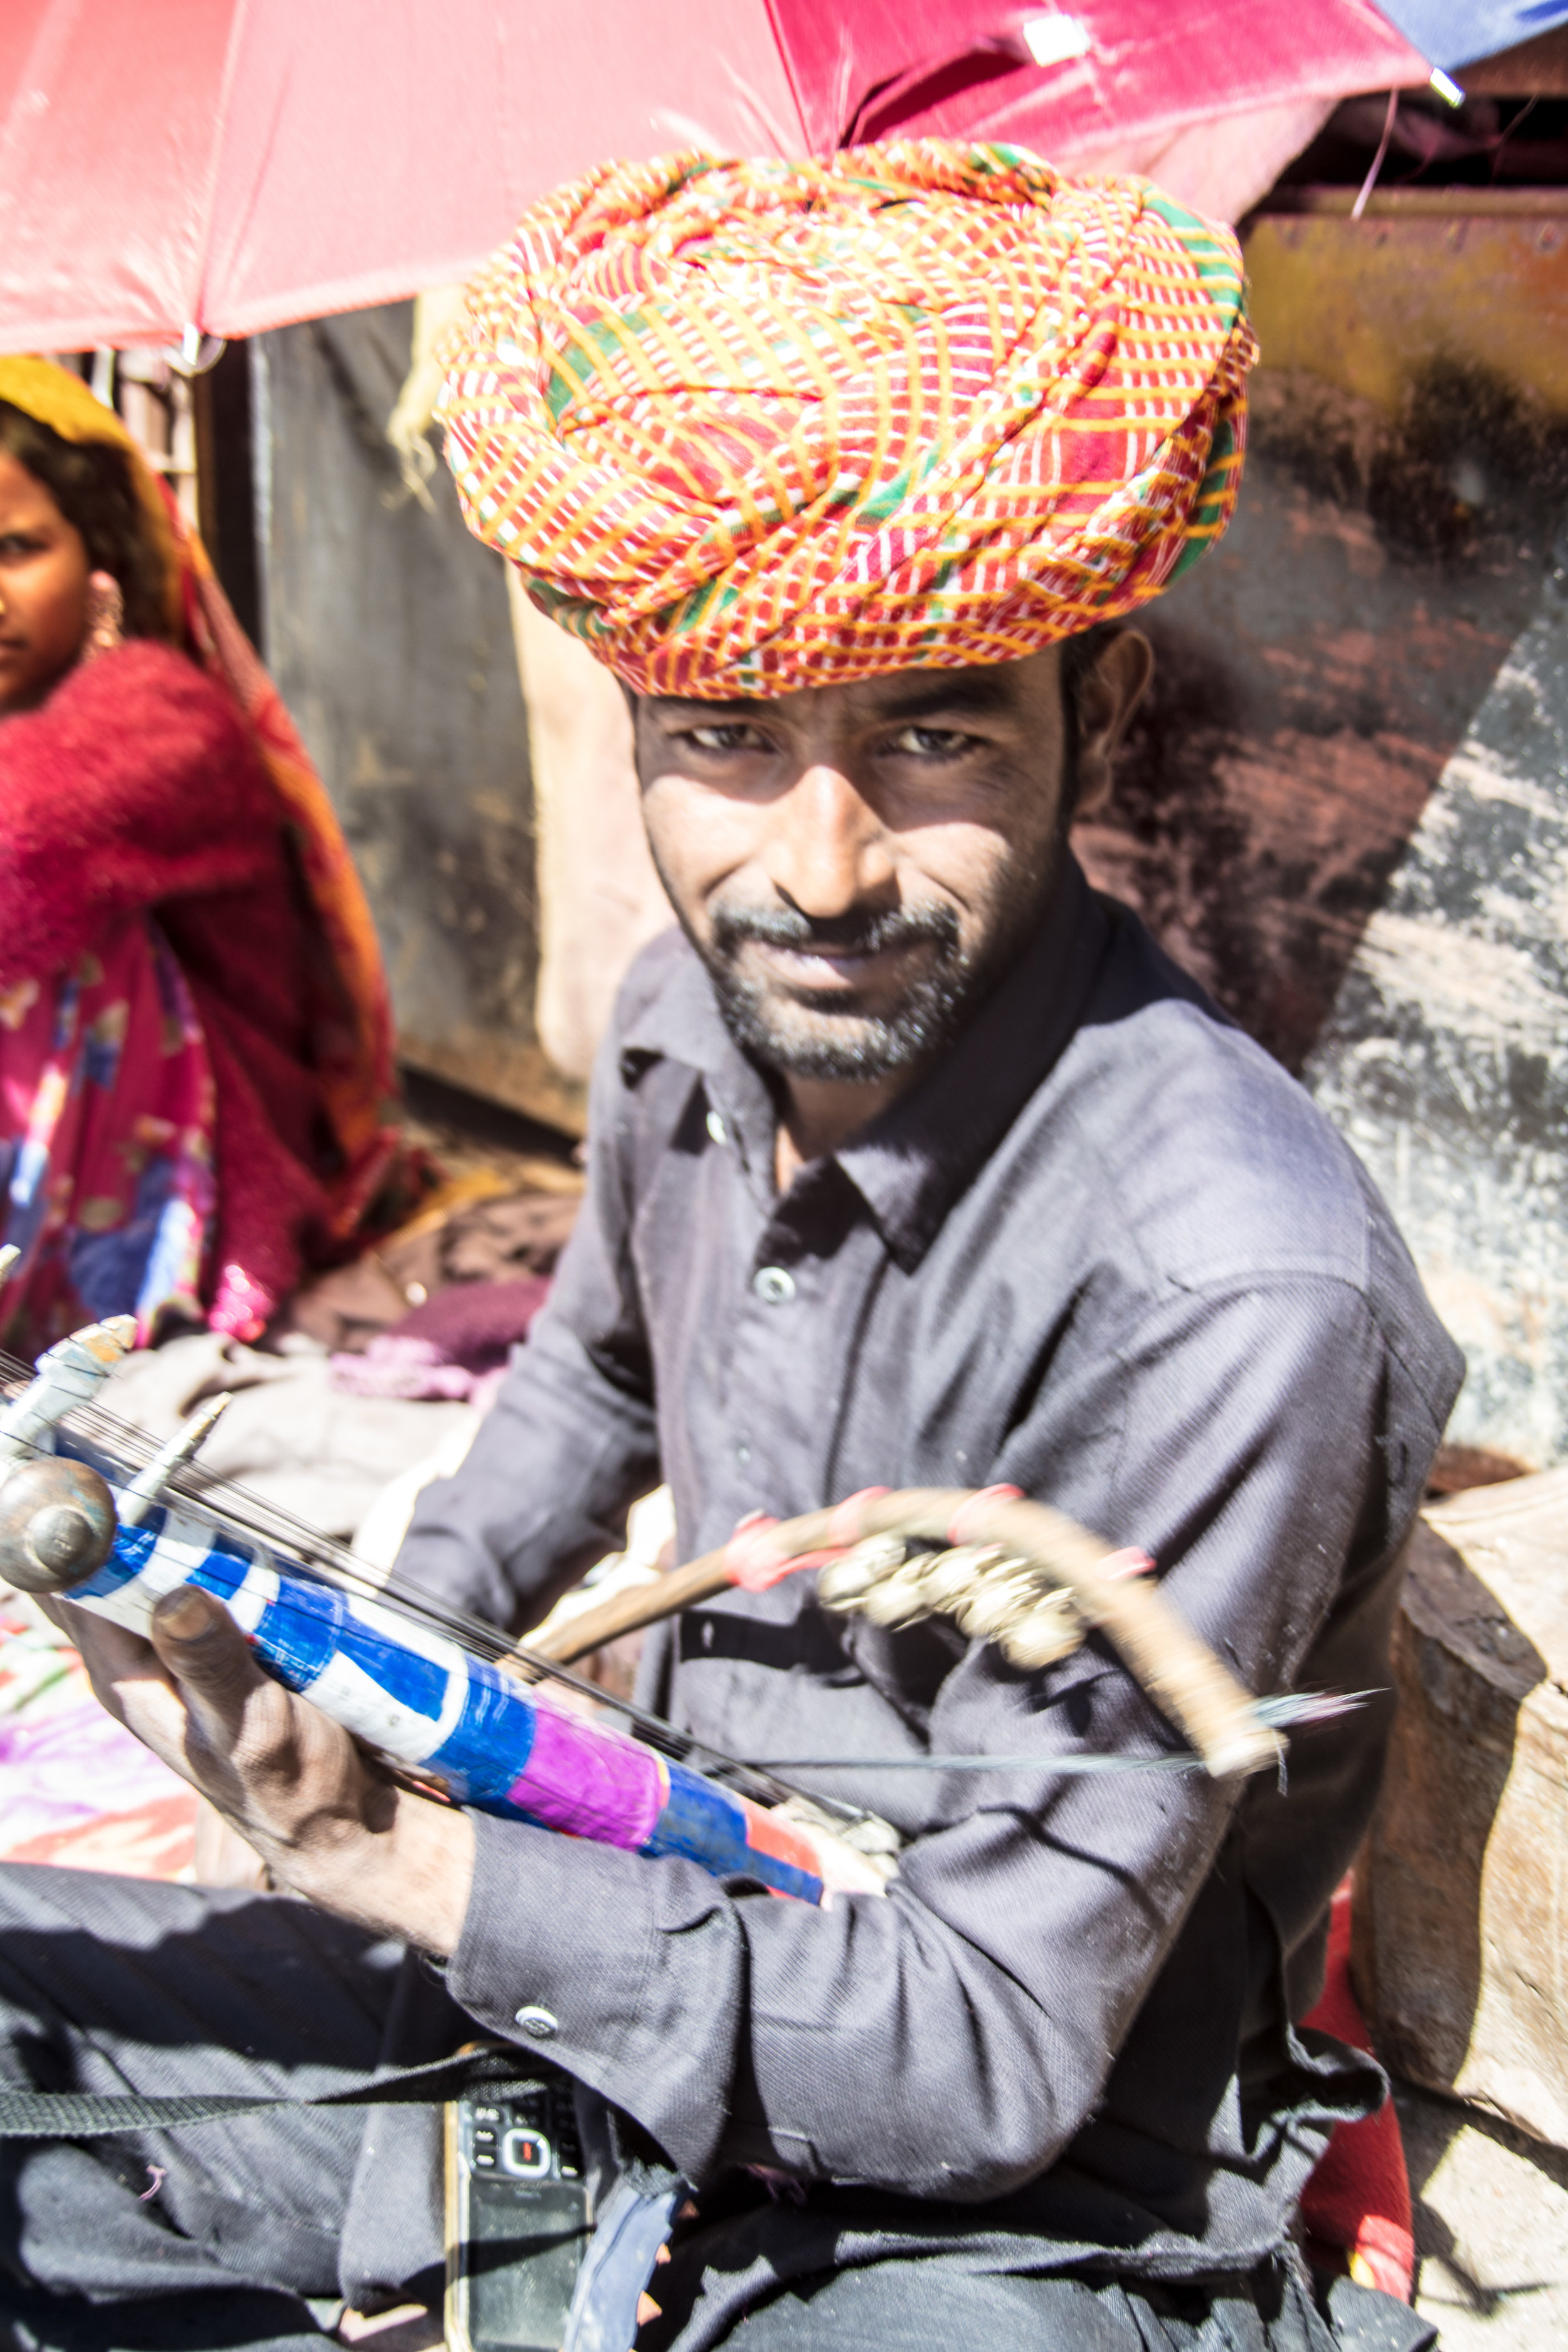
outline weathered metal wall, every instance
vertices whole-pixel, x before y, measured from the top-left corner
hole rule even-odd
[[[406,495],[383,430],[409,362],[411,304],[399,304],[287,328],[252,344],[265,655],[336,804],[368,889],[387,963],[403,1057],[412,1065],[541,1118],[572,1125],[580,1116],[579,1090],[562,1081],[538,1046],[533,1020],[538,929],[527,735],[500,560],[468,534],[445,467],[432,479],[433,512]]]
[[[1260,1040],[1305,1076],[1389,1194],[1439,1308],[1470,1359],[1453,1435],[1543,1465],[1568,1457],[1568,1228],[1563,1192],[1568,1101],[1568,619],[1552,577],[1568,490],[1568,222],[1558,196],[1493,199],[1490,211],[1453,215],[1463,197],[1384,199],[1360,223],[1316,211],[1257,222],[1247,249],[1263,361],[1256,380],[1253,452],[1233,533],[1148,619],[1163,669],[1107,824],[1085,829],[1085,848],[1099,877],[1143,907],[1167,942]]]

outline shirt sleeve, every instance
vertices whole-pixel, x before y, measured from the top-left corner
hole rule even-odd
[[[0,724],[0,986],[68,968],[120,916],[189,896],[241,890],[276,873],[280,813],[258,751],[232,700],[185,657],[167,646],[136,640],[68,675],[40,709]]]
[[[1048,2166],[1088,2117],[1250,1784],[1163,1774],[1077,1779],[1026,1772],[952,1777],[937,1827],[907,1848],[888,1895],[837,1897],[826,1909],[769,1898],[673,1859],[655,1863],[495,1820],[480,1820],[474,1895],[448,1979],[458,2000],[488,2028],[512,2034],[519,2008],[545,2007],[559,2022],[551,2054],[646,2127],[694,2181],[742,2162],[962,2203],[1000,2197]],[[1289,1687],[1355,1561],[1369,1581],[1386,1572],[1438,1433],[1400,1381],[1363,1298],[1348,1285],[1304,1282],[1170,1303],[1103,1360],[1103,1414],[1121,1422],[1113,1489],[1101,1497],[1111,1526],[1158,1553],[1168,1599],[1256,1691]],[[1110,1651],[1094,1640],[1056,1668],[1026,1676],[973,1643],[942,1685],[929,1729],[932,1752],[1147,1755],[1174,1738]],[[1063,1433],[1054,1404],[1041,1401],[1005,1442],[994,1474],[1053,1500]]]
[[[518,1633],[536,1623],[592,1564],[623,1544],[629,1506],[657,1485],[659,1474],[651,1365],[629,1248],[627,1179],[622,1161],[627,1131],[614,1031],[600,1053],[591,1092],[589,1181],[582,1211],[561,1258],[550,1301],[513,1360],[457,1478],[434,1483],[422,1492],[396,1564],[398,1571],[447,1601]]]

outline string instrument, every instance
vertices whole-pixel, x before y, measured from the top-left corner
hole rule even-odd
[[[730,1758],[570,1674],[563,1658],[524,1646],[394,1574],[383,1579],[346,1550],[237,1486],[205,1480],[194,1458],[226,1400],[214,1400],[161,1448],[101,1408],[101,1385],[134,1340],[129,1317],[87,1327],[46,1351],[22,1386],[0,1412],[0,1576],[31,1593],[58,1595],[143,1634],[160,1596],[184,1583],[222,1600],[267,1674],[313,1702],[403,1776],[463,1804],[652,1857],[679,1853],[719,1876],[743,1874],[778,1895],[819,1903],[840,1892],[882,1893],[895,1866],[897,1835],[862,1809],[795,1788],[773,1770]],[[1098,1627],[1192,1746],[1156,1763],[1224,1775],[1277,1764],[1280,1726],[1325,1710],[1300,1698],[1253,1699],[1120,1553],[1058,1514],[1010,1493],[873,1492],[794,1521],[751,1523],[727,1549],[574,1621],[559,1646],[575,1657],[605,1638],[733,1583],[755,1589],[812,1567],[827,1604],[900,1622],[943,1610],[1022,1662],[1045,1663]],[[921,1763],[1055,1770],[1096,1764],[1140,1769],[1124,1759],[920,1759]],[[886,1769],[887,1759],[795,1760]]]

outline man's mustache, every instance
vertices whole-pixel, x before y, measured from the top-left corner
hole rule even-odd
[[[721,902],[710,909],[713,946],[721,956],[731,957],[745,944],[753,943],[788,950],[830,951],[844,955],[870,956],[894,949],[931,942],[946,955],[955,954],[960,940],[957,913],[951,906],[931,902],[882,910],[852,910],[837,918],[815,919],[793,908],[747,907]]]

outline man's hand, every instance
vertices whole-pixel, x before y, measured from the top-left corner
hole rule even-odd
[[[157,1601],[151,1643],[87,1610],[61,1601],[51,1610],[77,1643],[101,1704],[159,1757],[205,1794],[266,1863],[275,1885],[376,1931],[393,1933],[440,1957],[452,1953],[461,1929],[472,1874],[473,1832],[466,1815],[399,1789],[338,1724],[262,1674],[223,1604],[195,1587],[182,1586]]]

